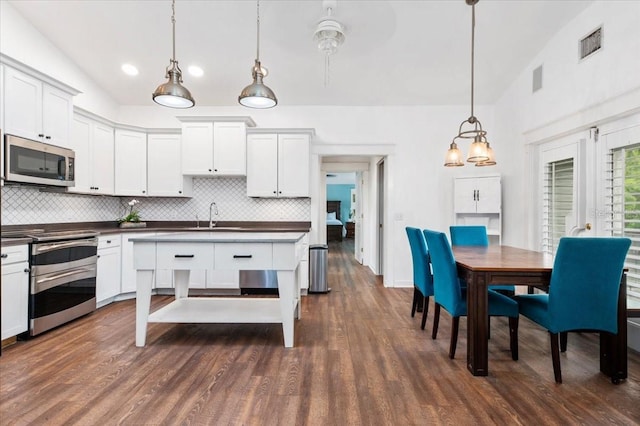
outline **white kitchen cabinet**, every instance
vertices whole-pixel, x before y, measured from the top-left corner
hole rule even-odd
[[[77,92],[70,88],[66,91],[45,82],[38,78],[11,67],[5,65],[4,74],[4,95],[2,99],[4,116],[4,133],[10,134],[59,146],[69,147],[73,113],[73,97]]]
[[[143,196],[147,195],[147,135],[143,132],[121,129],[115,129],[115,195],[120,196]]]
[[[98,121],[76,114],[73,121],[73,129],[70,146],[75,152],[75,186],[68,189],[69,192],[109,195],[113,195],[115,181],[114,166],[114,128]]]
[[[134,268],[133,243],[128,240],[134,238],[153,236],[156,234],[152,232],[125,232],[121,234],[121,281],[120,292],[121,294],[130,293],[136,293],[136,271]]]
[[[111,302],[115,296],[119,295],[121,290],[121,238],[120,234],[99,236],[97,253],[98,257],[97,262],[96,291],[97,306],[101,307]]]
[[[251,197],[278,197],[282,198],[305,197],[310,197],[309,180],[310,133],[291,133],[285,132],[279,133],[253,132],[247,136],[247,195]]]
[[[181,169],[181,136],[178,134],[148,134],[147,139],[147,195],[152,196],[160,196],[183,197],[192,195],[192,177],[184,176]]]
[[[498,174],[489,176],[469,177],[464,177],[456,178],[454,182],[454,223],[458,225],[485,225],[491,242],[500,243],[501,237],[502,220],[501,213],[501,178]]]
[[[182,122],[182,171],[183,175],[208,176],[246,176],[246,134],[247,126],[255,126],[254,122],[248,117],[237,117],[233,120],[229,117],[178,117]]]
[[[0,339],[10,338],[28,330],[28,314],[29,280],[28,246],[26,245],[2,247],[1,251],[2,255],[1,263],[2,269],[2,280],[0,284],[1,298],[1,324]]]

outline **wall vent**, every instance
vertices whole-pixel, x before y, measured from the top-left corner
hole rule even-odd
[[[580,59],[583,59],[601,49],[602,45],[602,27],[600,27],[594,31],[590,34],[580,40]]]
[[[532,81],[532,92],[534,93],[542,88],[543,67],[541,64],[540,66],[536,68],[533,70]]]

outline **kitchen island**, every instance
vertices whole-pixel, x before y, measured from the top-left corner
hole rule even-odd
[[[285,347],[294,347],[294,318],[301,318],[300,300],[299,265],[303,255],[303,233],[289,232],[271,233],[223,232],[185,232],[130,239],[133,243],[137,290],[136,299],[136,346],[141,347],[145,345],[148,322],[181,323],[282,323]],[[190,271],[200,269],[229,270],[277,270],[279,298],[247,297],[188,297],[188,287]],[[149,313],[154,275],[158,269],[173,269],[175,288],[175,300],[157,311]]]

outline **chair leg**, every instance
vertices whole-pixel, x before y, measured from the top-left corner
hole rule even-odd
[[[567,348],[567,346],[568,332],[561,332],[560,335],[560,351],[562,352],[566,352]]]
[[[556,383],[562,383],[561,371],[559,350],[558,337],[558,333],[553,333],[549,332],[550,338],[552,359],[554,374],[555,379]]]
[[[440,308],[441,308],[439,304],[435,303],[434,315],[433,326],[432,335],[432,339],[436,339],[437,335],[439,322],[440,312]]]
[[[413,299],[412,304],[411,315],[412,319],[415,315],[416,310],[417,308],[419,296],[419,292],[417,288],[415,286],[414,288]]]
[[[453,317],[452,320],[452,328],[450,346],[449,357],[450,359],[454,359],[455,354],[456,350],[458,334],[460,317]]]
[[[423,309],[421,325],[421,330],[424,330],[425,328],[427,317],[429,305],[429,296],[423,298]]]
[[[509,317],[510,341],[510,347],[512,355],[512,360],[517,361],[519,356],[518,349],[518,331],[519,317]]]

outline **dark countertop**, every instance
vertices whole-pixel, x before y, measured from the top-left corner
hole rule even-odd
[[[142,232],[180,232],[184,231],[197,232],[310,232],[311,222],[264,222],[218,221],[214,228],[209,228],[207,222],[200,222],[200,228],[195,221],[146,221],[147,227],[129,228],[120,228],[117,222],[109,222],[84,222],[72,223],[16,225],[2,226],[2,232],[37,228],[42,229],[46,232],[72,230],[90,230],[95,231],[102,235],[110,235],[119,233]],[[31,238],[15,238],[2,238],[1,242],[2,246],[9,246],[31,243]]]

